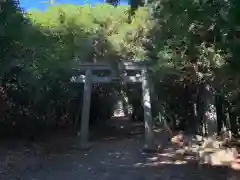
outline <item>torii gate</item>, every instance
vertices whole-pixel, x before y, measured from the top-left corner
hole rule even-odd
[[[89,147],[88,141],[89,137],[89,120],[91,97],[92,85],[95,83],[99,84],[100,83],[122,82],[125,83],[142,83],[142,93],[144,114],[145,130],[145,143],[144,150],[154,150],[154,138],[152,116],[151,111],[150,90],[149,81],[147,73],[147,69],[144,63],[138,62],[122,62],[124,63],[118,64],[118,68],[120,75],[108,64],[93,63],[81,64],[76,70],[79,75],[72,77],[71,81],[75,83],[84,83],[84,87],[83,102],[81,118],[80,141],[80,149],[88,149]],[[96,72],[107,72],[111,73],[110,74],[103,76],[96,74]]]

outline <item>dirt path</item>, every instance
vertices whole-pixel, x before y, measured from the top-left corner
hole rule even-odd
[[[238,175],[225,168],[216,167],[198,166],[194,160],[190,161],[185,164],[177,164],[175,160],[171,155],[175,151],[169,148],[160,154],[151,155],[145,155],[140,151],[143,146],[142,138],[134,138],[115,140],[103,140],[96,142],[91,150],[87,152],[83,152],[71,149],[56,153],[46,154],[37,153],[36,149],[25,147],[20,148],[18,151],[10,151],[11,147],[4,148],[0,149],[1,154],[0,171],[0,179],[3,180],[71,180],[155,180],[159,179],[164,180],[234,180],[240,179]]]

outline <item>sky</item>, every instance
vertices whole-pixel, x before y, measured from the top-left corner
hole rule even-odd
[[[37,9],[42,11],[46,9],[48,5],[43,2],[47,2],[49,0],[19,0],[21,8],[22,8],[26,11],[30,10],[31,9]],[[69,4],[78,5],[82,5],[87,3],[92,5],[102,3],[104,3],[104,0],[56,0],[56,4]],[[121,3],[119,4],[127,4],[127,0],[121,0]]]

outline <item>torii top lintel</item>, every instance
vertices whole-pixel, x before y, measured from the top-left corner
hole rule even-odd
[[[80,70],[80,71],[89,69],[94,70],[113,70],[113,69],[110,64],[106,63],[84,63],[80,65],[79,66],[79,67],[73,69],[76,70]],[[130,70],[141,70],[146,67],[146,64],[144,62],[140,62],[124,61],[126,62],[122,62],[118,63],[118,67],[119,69]]]
[[[90,72],[99,71],[106,71],[106,70],[111,72],[111,74],[103,77],[101,77],[97,75],[91,73],[91,78],[93,83],[108,83],[116,81],[122,79],[123,82],[128,83],[132,83],[141,82],[142,80],[141,72],[138,72],[144,70],[145,70],[146,66],[144,62],[121,62],[117,64],[117,66],[120,74],[117,74],[115,69],[109,64],[105,63],[86,63],[82,64],[77,68],[73,69],[76,71],[83,73],[82,75],[78,75],[74,77],[70,78],[72,82],[84,83],[86,80],[86,75],[87,71],[92,71]],[[123,73],[124,71],[127,72],[131,71],[135,71],[134,74],[136,75],[128,75]]]

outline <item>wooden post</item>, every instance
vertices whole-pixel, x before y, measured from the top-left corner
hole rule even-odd
[[[92,73],[91,69],[87,69],[86,72],[86,77],[84,85],[83,103],[82,110],[81,119],[81,123],[80,140],[80,148],[84,149],[89,148],[88,146],[89,128],[89,120],[90,108],[91,98],[92,84],[91,79]]]
[[[154,145],[153,124],[152,120],[151,105],[150,94],[150,90],[147,73],[146,69],[143,69],[142,72],[142,86],[143,104],[144,113],[145,131],[145,145],[144,149],[147,151],[151,151],[155,149]]]

